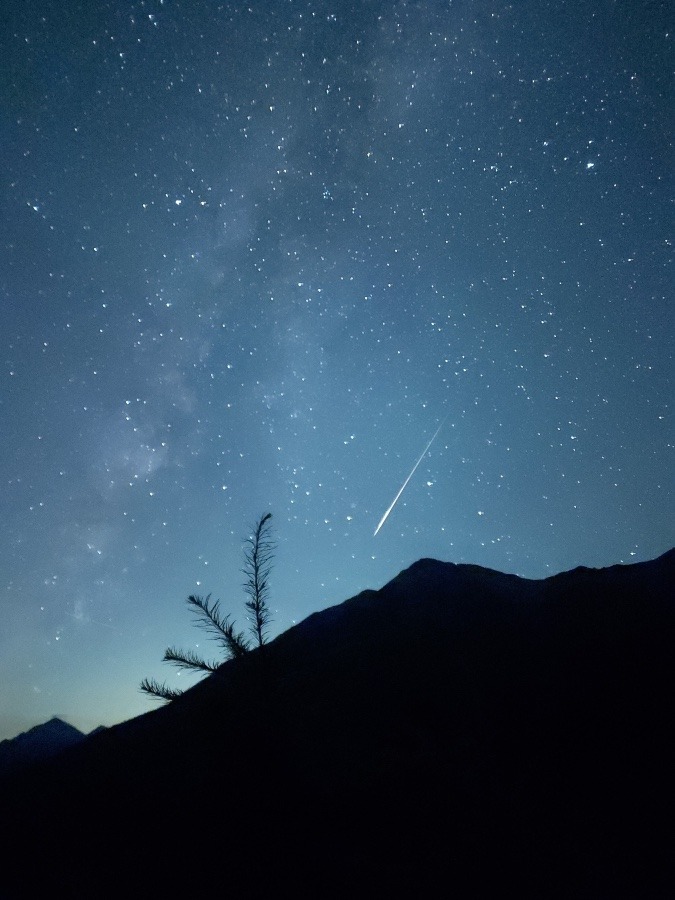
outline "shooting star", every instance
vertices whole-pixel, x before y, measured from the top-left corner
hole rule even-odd
[[[427,444],[407,477],[398,491],[389,507],[387,509],[379,522],[374,532],[373,537],[377,536],[378,533],[386,521],[415,472],[448,418],[449,413],[443,420],[432,437]]]

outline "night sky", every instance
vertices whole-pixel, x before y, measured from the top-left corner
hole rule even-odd
[[[218,648],[192,624],[185,597],[210,593],[245,626],[241,545],[258,517],[269,510],[278,544],[270,586],[275,635],[315,611],[386,582],[421,556],[471,563],[537,578],[581,565],[602,566],[654,558],[673,545],[672,296],[672,18],[668,2],[479,2],[440,0],[249,0],[245,3],[4,0],[0,44],[0,344],[1,348],[0,739],[58,714],[86,732],[157,707],[137,686],[145,675],[182,687],[192,682],[160,660],[170,643],[214,657]],[[376,537],[373,531],[439,426],[439,432]]]

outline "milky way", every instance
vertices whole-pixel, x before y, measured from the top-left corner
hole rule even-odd
[[[3,623],[0,635],[0,738],[57,714],[85,730],[153,708],[137,687],[145,675],[186,683],[160,663],[165,647],[205,644],[184,607],[188,594],[213,594],[244,628],[241,548],[254,520],[270,510],[278,546],[269,588],[276,635],[312,612],[384,583],[421,556],[467,562],[537,578],[579,565],[601,566],[656,557],[672,545],[672,213],[672,23],[668,3],[519,2],[263,0],[236,3],[112,0],[94,3],[5,2],[0,42],[1,140],[0,343],[3,347],[0,560]],[[448,420],[376,541],[372,526],[442,411]]]

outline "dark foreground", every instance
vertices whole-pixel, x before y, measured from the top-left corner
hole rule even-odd
[[[543,581],[529,581],[475,567],[421,560],[384,587],[317,614],[239,662],[230,664],[170,705],[96,735],[47,764],[1,785],[2,890],[7,897],[70,897],[249,896],[348,897],[395,896],[671,897],[675,889],[671,828],[674,807],[672,727],[675,674],[674,551],[652,562],[599,570],[578,569]]]

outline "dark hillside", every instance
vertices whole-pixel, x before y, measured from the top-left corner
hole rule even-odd
[[[665,826],[674,805],[670,735],[675,681],[673,574],[674,552],[651,562],[599,570],[579,569],[538,582],[473,567],[421,559],[377,592],[372,590],[312,616],[255,653],[230,664],[171,704],[102,733],[6,787],[2,826],[33,859],[27,865],[14,855],[3,866],[11,897],[38,896],[47,886],[64,896],[89,895],[95,883],[97,896],[158,895],[167,890],[230,896],[385,896],[479,895],[485,891],[543,897],[672,896],[672,844]]]

